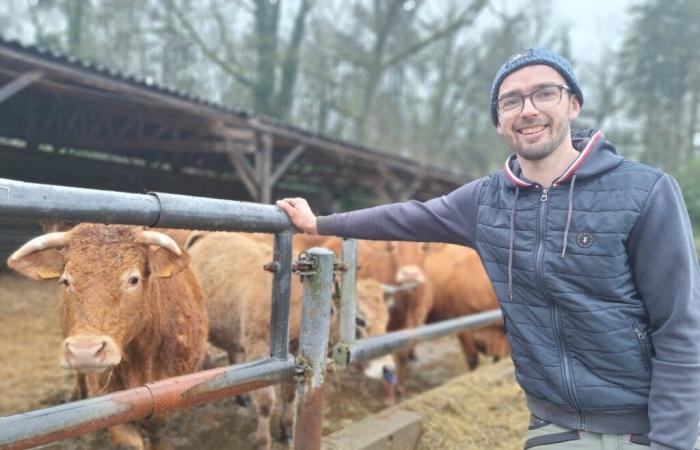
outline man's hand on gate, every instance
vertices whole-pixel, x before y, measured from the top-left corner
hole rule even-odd
[[[294,225],[300,230],[308,234],[318,234],[316,223],[316,218],[306,200],[302,198],[286,198],[277,201],[276,205],[285,211]]]

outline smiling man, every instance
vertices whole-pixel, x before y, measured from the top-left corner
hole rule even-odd
[[[631,450],[637,448],[690,450],[697,446],[700,411],[700,275],[688,214],[677,182],[663,172],[622,158],[598,130],[571,133],[571,124],[583,106],[583,96],[568,60],[550,50],[536,47],[512,55],[497,73],[492,88],[490,110],[495,127],[513,152],[501,170],[469,183],[444,196],[424,202],[412,201],[317,218],[302,198],[278,200],[278,204],[303,232],[369,239],[436,241],[460,244],[476,249],[499,297],[518,381],[525,391],[531,418],[525,449]]]

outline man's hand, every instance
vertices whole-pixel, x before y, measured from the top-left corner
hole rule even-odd
[[[316,226],[316,218],[306,200],[302,198],[287,198],[276,201],[276,205],[285,211],[294,225],[300,230],[305,233],[314,235],[318,233]]]

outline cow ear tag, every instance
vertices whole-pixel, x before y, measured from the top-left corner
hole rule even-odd
[[[157,276],[157,277],[162,278],[166,278],[170,277],[173,273],[174,269],[174,264],[167,264],[158,271]]]
[[[37,272],[37,276],[41,279],[52,279],[60,277],[61,274],[57,271],[52,269],[41,269]]]

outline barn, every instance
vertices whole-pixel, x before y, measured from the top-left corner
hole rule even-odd
[[[448,192],[468,180],[461,174],[309,131],[299,127],[191,96],[185,93],[57,52],[0,38],[0,177],[30,182],[140,193],[155,191],[267,203],[283,196],[305,196],[321,214],[409,198],[426,199]],[[0,217],[0,262],[26,238],[41,232],[38,223],[15,218]]]

